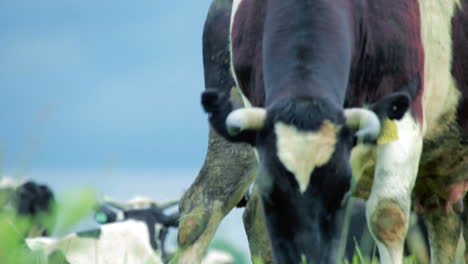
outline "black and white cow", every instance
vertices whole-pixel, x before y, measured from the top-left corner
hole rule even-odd
[[[460,203],[467,189],[468,155],[468,115],[468,0],[382,0],[372,1],[350,0],[233,0],[229,43],[204,42],[222,50],[229,49],[233,75],[237,86],[244,95],[245,103],[253,107],[237,109],[228,99],[228,91],[211,86],[202,94],[202,104],[217,132],[231,142],[247,142],[257,149],[260,167],[257,183],[261,191],[265,217],[276,263],[333,263],[342,219],[342,202],[350,185],[351,167],[372,165],[371,173],[374,181],[367,205],[368,224],[378,246],[382,263],[401,263],[404,239],[408,228],[412,192],[419,172],[415,194],[429,227],[434,263],[451,263],[454,254],[453,249],[442,251],[444,235],[436,230],[445,230],[443,210],[454,222],[450,233],[459,232],[459,225],[450,203]],[[367,143],[368,151],[357,151],[353,160],[360,160],[360,165],[350,164],[351,150],[362,147],[362,143]],[[217,28],[208,20],[204,28]],[[210,21],[220,24],[221,16]],[[456,236],[447,237],[451,243]],[[205,40],[211,37],[205,31]]]
[[[42,252],[50,259],[61,257],[65,263],[77,264],[94,263],[151,263],[158,264],[168,257],[164,244],[169,227],[176,227],[179,218],[178,213],[168,214],[164,211],[178,203],[170,203],[163,205],[157,205],[153,200],[137,198],[125,203],[119,203],[112,201],[104,202],[96,212],[95,217],[96,221],[101,224],[99,228],[87,231],[83,231],[70,234],[62,238],[42,237],[30,238],[25,241],[31,250]]]
[[[35,252],[39,252],[46,256],[48,260],[54,263],[85,264],[96,263],[161,264],[169,262],[170,257],[165,248],[165,242],[168,228],[177,226],[179,218],[178,213],[166,214],[165,210],[177,205],[177,201],[163,204],[159,204],[148,198],[137,197],[123,204],[109,199],[95,212],[95,220],[101,224],[99,228],[87,231],[72,233],[62,238],[42,237],[30,238],[26,240],[28,247]],[[202,260],[202,264],[228,264],[234,262],[234,258],[230,253],[214,249],[210,249]]]

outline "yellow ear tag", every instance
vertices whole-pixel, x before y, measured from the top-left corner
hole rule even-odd
[[[396,123],[388,118],[386,118],[383,123],[381,132],[380,133],[378,140],[377,138],[377,143],[378,145],[382,145],[398,140],[399,137],[398,133],[398,129]]]

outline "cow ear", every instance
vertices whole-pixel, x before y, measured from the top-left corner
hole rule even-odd
[[[369,107],[372,111],[376,113],[380,120],[384,120],[386,118],[393,120],[400,120],[404,115],[407,111],[410,105],[410,99],[408,95],[404,92],[398,92],[387,96],[383,98]]]
[[[234,107],[227,94],[224,94],[212,89],[207,89],[202,93],[201,102],[204,109],[209,115],[209,120],[212,127],[217,133],[230,142],[244,142],[254,146],[257,133],[263,127],[263,123],[266,116],[266,110],[261,108],[242,108],[234,110]]]

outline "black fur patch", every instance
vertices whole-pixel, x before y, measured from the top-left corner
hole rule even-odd
[[[391,94],[384,97],[377,102],[371,105],[370,109],[376,113],[381,121],[387,117],[393,120],[400,120],[404,115],[407,111],[410,106],[410,95],[406,92],[398,92]],[[411,91],[420,86],[420,82],[419,78],[416,78],[410,82],[403,90],[407,91]]]
[[[319,129],[322,125],[324,120],[328,120],[337,125],[342,125],[345,121],[343,113],[340,109],[335,107],[329,102],[322,98],[321,99],[305,97],[298,98],[286,98],[273,105],[269,110],[265,129],[272,129],[276,123],[281,122],[295,127],[300,130],[309,131],[314,131]]]
[[[51,205],[54,199],[53,193],[48,186],[35,183],[36,182],[28,181],[21,186],[17,188],[15,197],[17,213],[20,215],[27,215],[32,216],[42,212],[49,212],[51,208]]]

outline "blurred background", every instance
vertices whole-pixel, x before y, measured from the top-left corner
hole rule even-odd
[[[203,162],[207,144],[208,123],[199,103],[199,96],[204,87],[201,51],[201,40],[203,23],[211,1],[180,0],[176,1],[150,0],[129,1],[117,0],[54,0],[46,1],[2,0],[0,4],[0,158],[1,175],[30,179],[50,185],[58,195],[74,188],[88,186],[95,188],[99,195],[106,195],[118,200],[127,200],[136,195],[148,196],[160,201],[176,199],[190,186]],[[248,248],[241,222],[241,210],[236,209],[223,223],[217,234],[217,239],[228,240],[246,253]],[[75,229],[89,228],[93,223],[88,219]],[[176,243],[174,233],[170,243]]]

